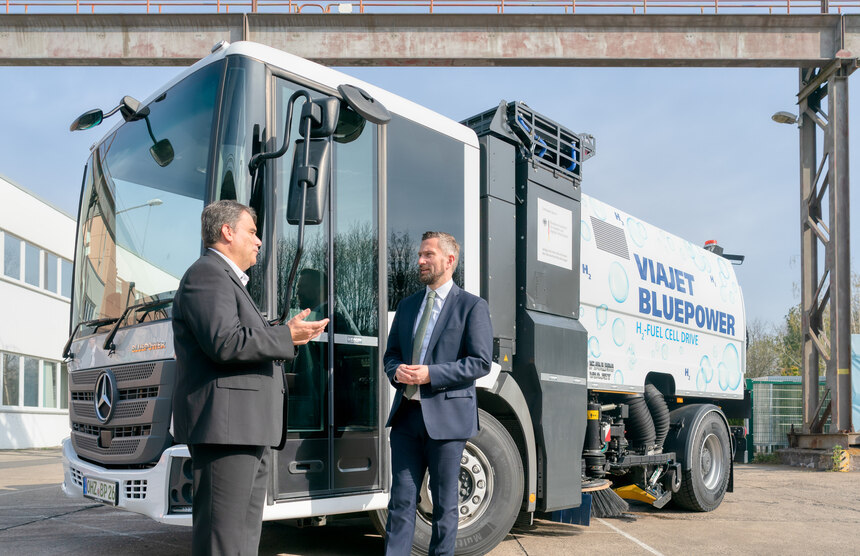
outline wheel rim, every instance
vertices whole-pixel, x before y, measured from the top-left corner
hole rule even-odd
[[[482,516],[488,507],[493,493],[493,480],[488,458],[478,447],[468,441],[462,455],[459,477],[459,500],[458,505],[459,527],[461,528],[478,519]],[[429,474],[425,473],[417,506],[418,517],[428,524],[432,523],[432,499],[429,488]]]
[[[722,447],[720,440],[715,434],[710,434],[704,439],[700,453],[700,462],[702,479],[705,487],[709,490],[715,490],[720,482],[723,472]]]

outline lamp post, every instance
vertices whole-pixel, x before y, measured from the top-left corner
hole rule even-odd
[[[154,198],[142,204],[130,207],[120,210],[116,212],[117,215],[121,213],[129,211],[135,209],[149,206],[149,207],[162,205],[163,203],[162,199]]]

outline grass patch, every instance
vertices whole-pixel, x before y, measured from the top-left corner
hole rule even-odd
[[[781,463],[779,455],[775,453],[762,453],[764,452],[755,454],[752,463],[761,464],[777,464]]]

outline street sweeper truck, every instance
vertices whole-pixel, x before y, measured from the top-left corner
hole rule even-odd
[[[257,264],[249,270],[248,292],[268,319],[281,322],[305,306],[332,320],[325,334],[307,346],[287,372],[287,439],[272,468],[264,519],[323,525],[327,516],[366,511],[376,523],[383,523],[390,490],[389,448],[384,423],[393,392],[381,369],[381,356],[397,302],[421,287],[414,272],[421,233],[430,229],[451,232],[463,245],[456,283],[488,300],[494,329],[493,371],[478,384],[481,431],[468,442],[461,461],[458,554],[484,554],[502,540],[516,521],[566,510],[610,516],[623,510],[623,498],[708,512],[718,506],[732,486],[732,439],[728,419],[744,416],[745,319],[742,296],[730,261],[582,193],[583,166],[595,152],[595,138],[569,129],[518,102],[506,102],[459,123],[352,77],[257,43],[223,44],[142,102],[125,96],[111,113],[92,109],[73,122],[73,130],[90,129],[117,110],[122,118],[93,148],[85,170],[79,212],[69,341],[65,349],[69,372],[71,437],[64,443],[64,491],[172,524],[190,524],[192,495],[189,450],[172,439],[171,416],[176,368],[171,325],[172,299],[182,274],[201,253],[200,215],[205,204],[230,198],[255,207],[262,246]],[[414,551],[427,553],[433,502],[424,488],[418,506]]]

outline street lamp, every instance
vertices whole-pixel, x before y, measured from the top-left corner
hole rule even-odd
[[[787,124],[795,124],[799,123],[799,117],[790,112],[786,111],[778,111],[771,116],[772,120],[778,123]]]
[[[116,212],[117,215],[123,212],[126,212],[137,208],[157,206],[163,204],[163,200],[156,198],[150,200],[145,203],[120,210]]]

